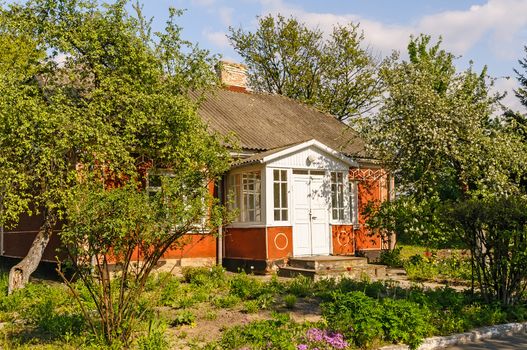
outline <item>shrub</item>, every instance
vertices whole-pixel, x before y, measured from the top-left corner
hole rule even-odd
[[[412,349],[417,348],[425,337],[432,334],[433,328],[429,322],[431,315],[427,307],[405,300],[396,300],[388,298],[382,300],[382,307],[383,311],[382,320],[385,340],[397,343],[401,342],[407,345]]]
[[[322,315],[327,322],[334,330],[342,333],[346,338],[351,339],[357,346],[368,346],[377,340],[382,339],[383,330],[382,317],[383,311],[380,306],[378,301],[367,296],[362,292],[351,292],[347,293],[335,292],[332,295],[332,300],[322,304]]]

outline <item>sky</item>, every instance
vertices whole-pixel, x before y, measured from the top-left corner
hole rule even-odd
[[[365,35],[364,45],[377,56],[385,56],[396,50],[404,53],[410,34],[428,33],[436,39],[441,35],[444,48],[460,57],[456,63],[459,69],[466,69],[471,61],[478,70],[487,64],[489,74],[497,78],[496,89],[509,92],[503,103],[517,110],[523,109],[511,91],[518,85],[513,68],[519,68],[518,60],[526,55],[523,49],[527,42],[527,0],[304,0],[144,0],[144,12],[147,17],[154,17],[153,29],[162,29],[170,7],[187,10],[178,22],[183,28],[183,37],[229,60],[241,61],[226,37],[230,27],[251,31],[256,30],[257,16],[279,13],[286,16],[293,16],[310,26],[328,32],[336,24],[359,23]]]

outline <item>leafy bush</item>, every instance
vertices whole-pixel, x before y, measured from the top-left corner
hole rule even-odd
[[[378,301],[367,296],[361,292],[351,292],[347,293],[333,292],[331,301],[322,304],[322,315],[327,322],[334,330],[342,333],[346,338],[351,339],[357,346],[369,346],[376,340],[382,339],[383,330],[382,317],[383,311],[380,307]]]
[[[418,348],[424,338],[433,333],[433,328],[430,323],[431,314],[427,307],[405,300],[397,300],[386,298],[382,300],[381,306],[384,311],[382,319],[384,334],[384,339],[391,342],[398,343],[402,342],[407,345],[412,349]]]
[[[340,332],[348,339],[352,340],[355,345],[362,347],[369,347],[383,340],[396,343],[403,342],[413,349],[421,343],[422,339],[432,333],[433,329],[430,325],[431,314],[426,307],[410,301],[387,298],[380,300],[369,297],[362,292],[354,292],[345,293],[334,291],[332,301],[326,302],[322,305],[322,313],[327,323],[336,331]]]

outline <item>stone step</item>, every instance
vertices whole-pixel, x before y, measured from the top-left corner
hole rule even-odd
[[[282,267],[278,270],[278,275],[282,277],[295,277],[301,275],[315,280],[331,278],[336,278],[338,279],[344,277],[356,279],[362,278],[365,276],[372,278],[382,278],[386,276],[386,267],[382,265],[362,265],[341,269],[319,270],[288,266]]]
[[[321,257],[307,257],[289,258],[288,265],[292,267],[306,269],[313,269],[318,271],[327,270],[345,270],[358,266],[365,266],[369,264],[367,258],[361,257],[351,257],[329,256],[323,256]]]

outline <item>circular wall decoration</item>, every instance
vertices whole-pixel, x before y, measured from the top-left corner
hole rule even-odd
[[[340,231],[337,235],[337,242],[338,242],[340,246],[346,246],[350,244],[351,239],[348,232],[344,231]],[[345,239],[342,239],[343,238]]]
[[[280,232],[274,237],[274,243],[275,247],[279,250],[285,250],[288,246],[289,242],[287,237],[284,233]],[[283,236],[283,240],[282,238]]]

